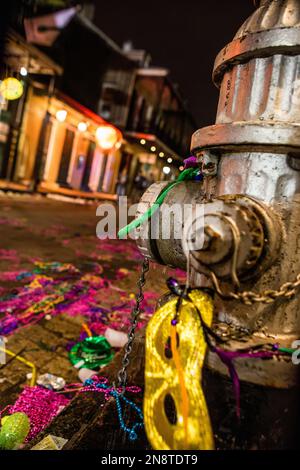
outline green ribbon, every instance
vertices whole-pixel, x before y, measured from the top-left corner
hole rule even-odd
[[[126,238],[127,235],[135,229],[151,218],[155,212],[159,209],[167,195],[170,190],[179,183],[183,181],[195,179],[193,178],[198,175],[200,171],[199,168],[188,168],[179,174],[179,175],[175,182],[169,184],[159,195],[157,199],[153,205],[143,214],[139,217],[133,220],[131,223],[119,230],[118,235],[120,239]]]
[[[276,349],[280,352],[286,353],[291,355],[296,351],[298,350],[296,349],[289,348],[283,347],[279,347]]]

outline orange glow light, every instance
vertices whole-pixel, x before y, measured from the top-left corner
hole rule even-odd
[[[112,126],[108,125],[102,125],[96,129],[96,136],[98,143],[101,148],[105,150],[109,150],[116,146],[116,145],[119,140],[120,136],[118,130]]]

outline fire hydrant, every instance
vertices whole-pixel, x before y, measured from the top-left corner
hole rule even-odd
[[[214,329],[220,337],[230,337],[230,344],[236,348],[254,348],[267,344],[290,348],[300,338],[299,287],[300,281],[300,1],[288,0],[262,0],[251,17],[245,21],[231,42],[216,57],[212,80],[220,89],[219,105],[215,124],[198,130],[192,137],[191,150],[203,175],[202,182],[182,182],[169,191],[155,220],[140,230],[138,245],[143,254],[156,262],[170,266],[190,269],[190,285],[212,287],[216,292]],[[299,409],[297,389],[299,370],[290,357],[275,356],[270,360],[242,358],[235,364],[242,384],[242,418],[237,426],[227,395],[219,391],[229,389],[226,367],[214,353],[209,352],[204,387],[218,391],[212,399],[208,393],[213,424],[218,430],[218,447],[223,448],[254,448],[291,447],[296,439],[296,413]],[[196,215],[186,220],[182,238],[162,237],[162,210],[164,205],[201,205],[202,209],[200,225]],[[139,217],[154,202],[166,186],[166,182],[153,184],[142,197],[138,210]],[[202,246],[187,250],[186,238],[195,239],[199,230],[203,231]],[[231,429],[239,426],[242,443]],[[276,420],[276,430],[270,430]],[[179,223],[175,216],[173,224]]]

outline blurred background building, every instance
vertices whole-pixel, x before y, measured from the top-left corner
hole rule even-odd
[[[93,23],[93,5],[89,3],[78,5],[60,0],[17,1],[18,7],[13,9],[8,27],[3,39],[0,92],[0,188],[5,189],[59,193],[70,196],[116,199],[117,195],[128,195],[134,199],[152,182],[159,179],[174,179],[182,168],[182,160],[188,155],[191,135],[197,127],[195,121],[186,108],[185,102],[167,69],[151,66],[151,56],[144,50],[136,50],[130,42],[119,46]]]

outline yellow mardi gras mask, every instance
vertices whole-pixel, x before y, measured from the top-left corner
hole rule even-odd
[[[146,432],[153,449],[160,450],[208,450],[214,448],[213,435],[209,416],[201,383],[201,378],[206,349],[206,343],[198,309],[201,313],[202,320],[210,327],[213,319],[213,303],[211,297],[203,291],[195,289],[189,293],[189,299],[183,300],[179,311],[178,322],[174,321],[178,298],[174,298],[158,309],[151,319],[147,327],[146,336],[145,392],[144,399],[144,419]],[[173,410],[172,416],[168,417],[168,408]]]

